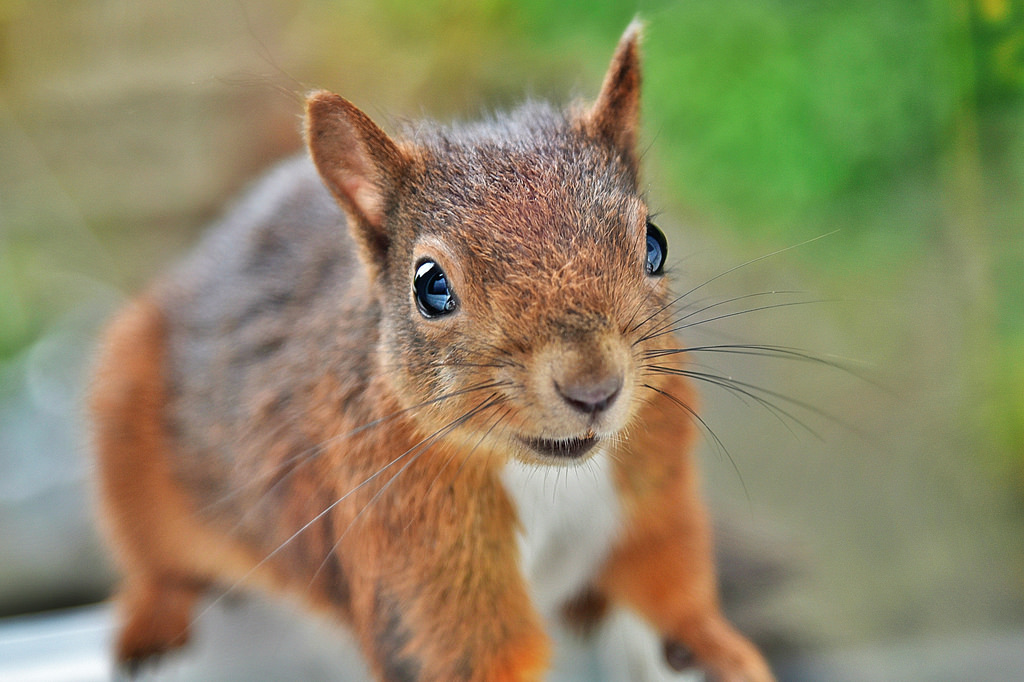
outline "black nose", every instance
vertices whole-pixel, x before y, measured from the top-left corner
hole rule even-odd
[[[590,415],[595,415],[607,409],[612,405],[619,394],[622,386],[622,378],[618,374],[597,380],[580,380],[568,381],[562,385],[556,381],[555,386],[556,390],[567,403],[579,412]]]

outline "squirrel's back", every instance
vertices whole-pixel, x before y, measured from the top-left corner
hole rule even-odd
[[[307,156],[288,159],[270,172],[209,233],[193,253],[157,283],[148,295],[162,315],[165,332],[164,372],[167,389],[165,415],[174,444],[176,471],[195,489],[223,495],[240,483],[227,479],[232,460],[267,447],[258,441],[261,432],[272,432],[295,452],[312,445],[291,413],[323,371],[338,375],[350,396],[362,394],[376,340],[377,312],[373,297],[367,295],[344,214],[324,186]],[[224,467],[212,466],[209,458],[226,459]],[[359,413],[357,400],[345,408]]]

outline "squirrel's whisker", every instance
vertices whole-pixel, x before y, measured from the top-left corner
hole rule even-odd
[[[331,437],[307,448],[289,457],[268,470],[234,487],[197,510],[199,514],[206,513],[226,503],[243,491],[264,483],[271,479],[277,478],[274,483],[262,493],[261,497],[275,490],[277,486],[292,475],[298,468],[315,459],[324,452],[327,446],[387,423],[395,419],[424,408],[429,407],[456,397],[504,386],[510,382],[490,381],[474,385],[447,393],[398,410],[348,431]],[[283,476],[278,476],[284,469],[289,469]],[[242,523],[237,523],[235,529],[239,528]]]
[[[799,243],[782,248],[752,259],[727,269],[713,276],[673,299],[663,307],[653,312],[632,330],[635,331],[669,307],[677,303],[690,295],[715,281],[741,269],[781,254],[807,245],[838,233],[838,229],[822,234]]]
[[[754,307],[718,315],[712,317],[677,325],[650,336],[650,338],[656,338],[694,327],[713,322],[768,310],[798,306],[833,302],[837,302],[838,299],[815,299],[811,300],[795,301]]]
[[[503,412],[495,416],[498,418],[485,430],[475,444],[465,455],[452,480],[454,482],[470,457],[506,416],[510,413],[510,409],[507,409]],[[452,454],[447,458],[442,466],[427,487],[427,493],[433,488],[442,473],[450,464],[454,458],[457,451],[453,450]],[[498,397],[494,400],[494,405],[500,405],[505,399]]]
[[[793,291],[765,291],[728,298],[711,303],[672,318],[660,326],[653,329],[633,343],[638,344],[665,334],[674,329],[678,329],[680,323],[692,317],[717,307],[752,298],[777,295],[798,294],[803,294],[807,292]]]
[[[248,570],[244,575],[236,580],[223,592],[215,598],[191,619],[193,626],[198,621],[224,598],[238,589],[260,569],[302,534],[323,518],[344,501],[370,483],[387,470],[413,453],[413,459],[407,463],[385,484],[384,488],[437,439],[444,435],[471,416],[467,413],[449,423],[429,436],[424,438],[401,454],[391,460],[361,482],[333,501],[293,533]],[[381,494],[383,488],[371,498],[371,503]],[[344,532],[333,548],[332,554],[344,536]],[[323,562],[314,575],[314,579],[324,566]],[[359,518],[359,512],[353,522]]]
[[[671,403],[683,410],[691,420],[695,423],[710,437],[718,452],[725,455],[738,477],[748,502],[750,501],[749,493],[741,471],[732,455],[724,443],[701,416],[691,407],[675,396],[668,392],[645,383],[643,386],[669,399]]]
[[[396,479],[419,459],[433,444],[464,423],[484,410],[488,409],[499,402],[496,398],[496,394],[492,394],[489,398],[451,422],[421,440],[414,446],[387,465],[376,472],[357,486],[351,491],[342,496],[342,500],[376,477],[399,460],[408,456],[412,455],[373,495],[369,501],[359,510],[343,531],[339,535],[324,560],[317,569],[310,581],[310,585],[321,572],[329,559],[336,551],[348,533],[362,517],[365,512],[377,501]],[[336,506],[336,501],[329,508]]]
[[[855,370],[849,365],[857,363],[865,366],[854,359],[818,354],[801,348],[768,344],[754,344],[729,343],[725,344],[709,344],[679,348],[653,349],[644,352],[644,359],[654,359],[685,354],[704,353],[743,355],[748,356],[787,360],[817,364],[841,371],[880,389],[887,390],[885,386]]]
[[[724,388],[736,396],[749,398],[763,407],[776,418],[793,434],[786,419],[799,426],[819,440],[823,440],[820,434],[803,421],[784,408],[758,394],[763,393],[779,400],[785,401],[826,418],[833,418],[827,412],[807,403],[764,388],[728,377],[687,369],[650,365],[645,368],[653,373],[683,376]]]
[[[494,428],[500,425],[504,425],[505,418],[512,412],[511,408],[508,408],[498,416],[497,421],[492,425],[473,449],[474,451],[480,444],[484,438],[492,432]],[[459,478],[470,458],[471,451],[464,456],[452,479],[451,484],[455,484]],[[488,452],[488,458],[492,457],[494,452]],[[503,433],[507,433],[507,428]]]

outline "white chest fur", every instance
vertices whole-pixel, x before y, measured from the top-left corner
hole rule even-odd
[[[511,461],[503,472],[503,483],[515,503],[521,525],[520,548],[522,569],[531,586],[535,603],[542,615],[551,620],[565,602],[579,593],[594,576],[610,549],[620,529],[621,509],[612,479],[611,462],[605,452],[599,452],[584,463],[570,468],[525,465]]]
[[[563,682],[629,681],[634,682],[696,682],[697,677],[673,674],[662,660],[660,637],[650,626],[628,611],[615,607],[587,641],[574,636],[560,625],[560,610],[567,600],[578,595],[601,566],[621,530],[622,511],[612,478],[612,462],[603,451],[578,467],[566,468],[531,466],[510,462],[503,472],[503,483],[516,505],[521,525],[520,546],[522,571],[530,583],[535,605],[548,622],[549,632],[556,641],[554,668],[547,680]]]

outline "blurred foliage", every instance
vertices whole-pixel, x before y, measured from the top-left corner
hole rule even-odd
[[[687,3],[666,24],[683,33],[662,42],[666,45],[686,45],[689,57],[663,67],[677,87],[658,80],[651,99],[674,125],[663,136],[681,152],[680,182],[702,203],[725,207],[735,223],[760,232],[766,222],[805,225],[800,220],[853,192],[866,192],[937,153],[943,131],[949,129],[954,104],[948,83],[943,79],[942,22],[934,13],[894,2],[828,4],[795,2],[755,3],[729,0],[721,4]],[[665,59],[665,55],[653,54],[653,63]]]
[[[975,58],[979,100],[984,103],[1004,101],[1019,101],[1024,91],[1024,7],[1020,2],[1012,0],[976,0],[971,7],[971,19],[976,53]]]

